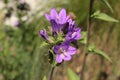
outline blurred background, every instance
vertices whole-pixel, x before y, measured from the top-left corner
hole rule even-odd
[[[59,11],[62,8],[66,8],[68,14],[72,15],[75,20],[78,27],[81,27],[82,31],[86,31],[86,23],[88,14],[88,10],[89,0],[0,0],[0,80],[42,80],[42,79],[44,75],[48,76],[50,68],[50,63],[49,65],[47,56],[48,52],[47,46],[42,48],[38,48],[43,40],[39,35],[39,30],[46,28],[51,25],[49,23],[45,18],[44,15],[45,13],[49,13],[50,9],[54,7],[55,8]],[[92,22],[90,30],[91,30],[90,35],[90,42],[93,42],[99,49],[104,51],[111,58],[113,62],[112,64],[108,61],[105,60],[101,57],[97,55],[89,54],[86,62],[85,75],[85,80],[120,80],[120,23],[113,23],[100,20],[92,19]],[[73,59],[69,62],[65,62],[61,65],[55,69],[55,73],[54,80],[68,80],[67,77],[67,71],[66,71],[68,67],[70,68],[79,75],[81,70],[83,57],[82,53],[84,52],[83,49],[83,45],[80,45],[79,49],[79,53],[77,55],[73,56]],[[114,11],[115,12],[111,13],[104,3],[101,2],[101,0],[95,0],[94,5],[93,11],[100,10],[104,12],[118,20],[120,20],[120,0],[107,0],[111,5]]]

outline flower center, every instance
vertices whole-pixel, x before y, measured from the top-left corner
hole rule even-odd
[[[66,54],[66,50],[62,48],[61,48],[58,50],[59,54]]]

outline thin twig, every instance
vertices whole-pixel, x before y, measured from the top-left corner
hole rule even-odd
[[[93,7],[94,0],[90,0],[89,5],[89,11],[87,23],[87,42],[85,46],[85,51],[88,46],[89,45],[90,33],[91,20],[91,16]],[[87,53],[86,50],[83,54],[84,56],[83,57],[83,61],[81,75],[81,80],[84,80],[84,75],[85,65],[87,57]]]

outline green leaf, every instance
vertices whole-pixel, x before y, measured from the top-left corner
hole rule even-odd
[[[100,50],[96,48],[97,47],[93,44],[90,44],[88,47],[87,52],[90,53],[97,54],[101,56],[106,59],[112,63],[112,61],[107,54]]]
[[[107,0],[102,0],[103,4],[104,2],[113,14],[113,9]]]
[[[44,76],[42,80],[47,80],[46,76]]]
[[[94,44],[90,44],[88,47],[88,50],[86,51],[90,52],[94,52],[94,51],[96,48]]]
[[[48,43],[43,41],[40,45],[39,49],[40,48],[44,47],[50,44],[48,44]]]
[[[69,67],[67,72],[68,76],[68,80],[80,80],[79,76],[74,73]]]
[[[81,32],[82,38],[78,41],[81,43],[86,44],[87,42],[87,32],[83,31]]]
[[[107,54],[100,50],[96,49],[93,51],[106,59],[112,63],[112,61]]]
[[[92,16],[91,14],[91,17],[102,20],[112,22],[117,22],[119,21],[115,19],[108,15],[104,13],[101,13],[99,10],[97,11],[95,13],[94,12]]]

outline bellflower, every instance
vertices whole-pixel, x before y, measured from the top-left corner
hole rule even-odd
[[[76,54],[77,50],[78,49],[70,45],[74,44],[71,42],[79,40],[81,37],[81,33],[80,35],[81,30],[80,28],[76,28],[75,23],[75,21],[71,19],[69,15],[66,14],[66,10],[64,8],[60,10],[59,14],[53,7],[50,12],[50,14],[45,14],[46,19],[50,22],[52,27],[50,28],[50,32],[52,32],[50,36],[50,39],[48,36],[45,29],[40,31],[39,33],[45,40],[49,41],[48,45],[49,44],[51,45],[49,49],[50,49],[51,53],[50,54],[55,56],[55,58],[52,58],[50,56],[49,58],[52,62],[55,59],[56,59],[57,64],[58,63],[62,63],[63,61],[67,61],[71,60],[72,56],[72,55]],[[51,39],[53,40],[51,43]],[[56,36],[58,37],[53,37]]]
[[[46,40],[49,40],[49,38],[47,34],[45,29],[39,31],[40,36]]]
[[[73,31],[74,29],[75,23],[76,22],[71,19],[69,19],[68,22],[69,24],[68,31]]]
[[[75,54],[76,52],[76,48],[71,46],[70,45],[69,43],[65,44],[67,43],[61,43],[63,44],[54,46],[54,51],[56,54],[56,59],[57,63],[61,63],[63,60],[67,61],[71,60],[71,56]]]
[[[63,33],[65,34],[74,30],[75,23],[76,22],[71,19],[69,19],[66,23],[64,27],[62,29]]]
[[[72,41],[79,40],[81,37],[81,33],[80,35],[81,29],[79,28],[74,28],[74,30],[67,33],[65,38],[67,42],[68,41]]]
[[[49,21],[50,21],[53,31],[53,32],[57,32],[58,34],[59,30],[60,32],[63,26],[67,21],[69,18],[70,17],[66,15],[66,10],[64,8],[62,9],[61,10],[58,14],[57,11],[53,8],[52,10],[51,8],[50,15],[49,14],[45,14],[46,19]]]

